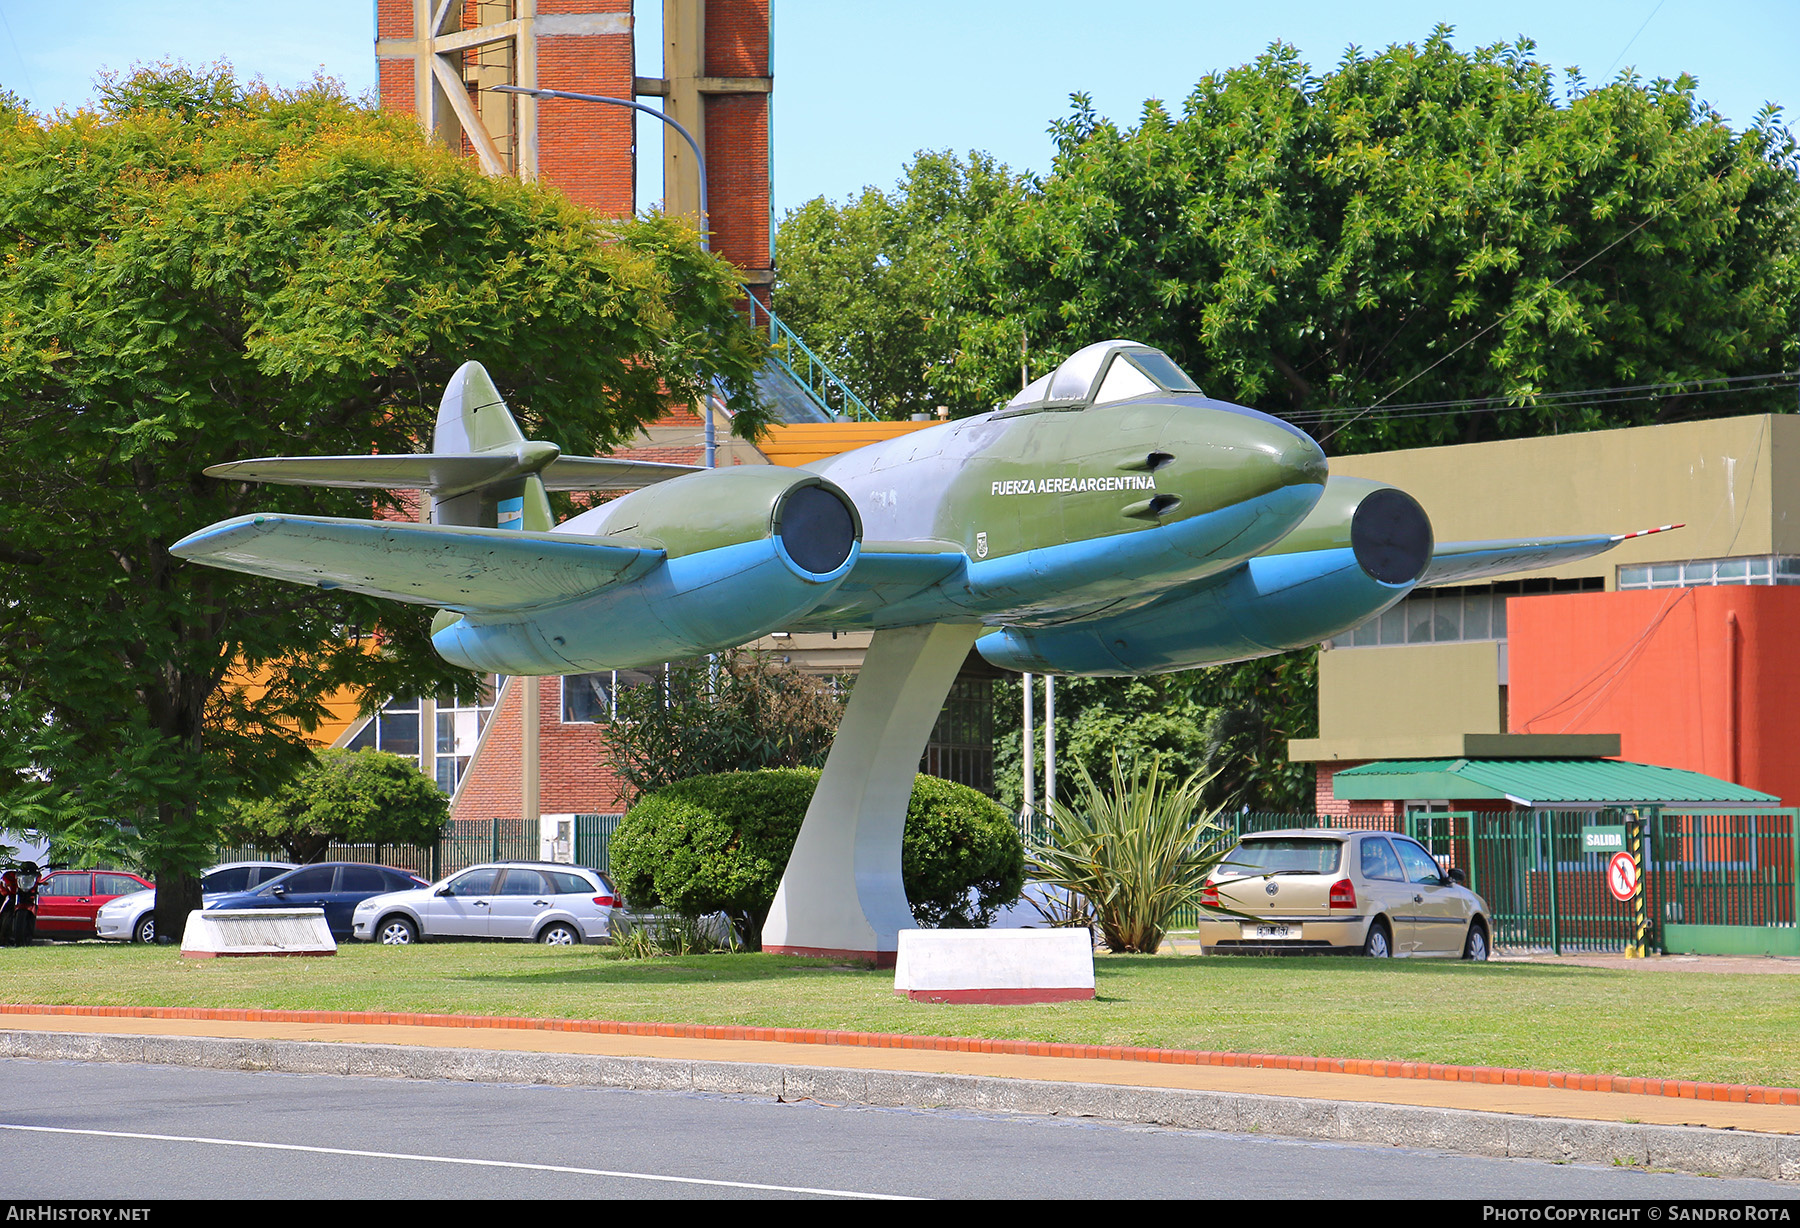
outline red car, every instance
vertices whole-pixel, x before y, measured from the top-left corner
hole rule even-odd
[[[131,873],[113,870],[61,870],[49,874],[39,889],[36,928],[40,937],[93,936],[96,926],[96,913],[103,904],[120,895],[151,888],[153,884]]]

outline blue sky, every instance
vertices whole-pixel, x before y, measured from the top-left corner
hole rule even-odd
[[[1356,6],[1339,0],[1263,0],[1225,4],[1193,0],[910,0],[775,0],[775,187],[778,212],[818,195],[840,200],[870,183],[889,187],[915,150],[986,149],[1016,168],[1045,169],[1051,150],[1046,125],[1066,112],[1071,91],[1088,91],[1102,114],[1130,123],[1148,96],[1179,102],[1203,74],[1249,61],[1276,39],[1292,43],[1315,68],[1329,68],[1352,43],[1367,50],[1424,38],[1438,21],[1453,25],[1461,48],[1528,36],[1551,66],[1579,66],[1592,83],[1631,68],[1644,78],[1693,73],[1704,96],[1736,127],[1746,126],[1765,101],[1800,109],[1800,4],[1792,0],[1433,0],[1385,0]],[[98,72],[171,57],[199,63],[228,58],[242,74],[294,85],[322,68],[358,92],[373,89],[373,0],[317,0],[300,7],[247,0],[71,0],[63,4],[0,0],[0,81],[44,110],[84,104]],[[641,206],[659,198],[660,124],[640,119]],[[661,3],[639,0],[640,75],[655,75]]]

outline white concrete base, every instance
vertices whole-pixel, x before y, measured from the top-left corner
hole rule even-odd
[[[1092,938],[1085,928],[999,930],[983,929],[905,930],[898,935],[895,993],[920,1001],[1006,1004],[1051,1002],[1093,999],[1095,992]]]
[[[198,958],[262,955],[335,955],[338,951],[321,908],[294,908],[290,909],[192,910],[185,928],[181,953],[183,957]]]
[[[781,953],[892,962],[900,931],[915,925],[903,886],[901,852],[906,814],[923,749],[950,687],[976,639],[985,630],[981,626],[936,624],[876,631],[763,930],[763,949]]]

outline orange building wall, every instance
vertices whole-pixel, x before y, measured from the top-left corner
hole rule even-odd
[[[1780,796],[1786,805],[1800,804],[1800,625],[1800,586],[1723,586],[1717,587],[1543,596],[1513,599],[1508,603],[1510,732],[1522,733],[1619,733],[1623,759],[1701,772]],[[1736,621],[1735,648],[1730,634],[1733,615]]]
[[[903,421],[772,424],[757,447],[772,465],[800,466],[874,443],[928,428],[936,423]]]

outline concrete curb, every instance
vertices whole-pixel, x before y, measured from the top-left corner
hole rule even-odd
[[[1345,1074],[1392,1079],[1409,1079],[1639,1095],[1727,1103],[1800,1106],[1800,1088],[1730,1084],[1496,1067],[1478,1067],[1395,1060],[1357,1059],[1050,1042],[990,1038],[879,1033],[821,1029],[395,1012],[289,1010],[281,1009],[103,1006],[0,1003],[0,1015],[205,1021],[393,1025],[475,1029],[496,1028],[591,1034],[715,1040],[737,1040],[866,1048],[979,1053]]]
[[[1201,1130],[1431,1149],[1471,1155],[1634,1166],[1718,1176],[1800,1181],[1800,1136],[1680,1126],[1600,1122],[1414,1106],[1316,1100],[1222,1092],[1072,1083],[1007,1078],[751,1063],[445,1048],[382,1044],[0,1030],[0,1058],[142,1063],[214,1069],[746,1094],[887,1107],[944,1108],[1080,1117]]]

